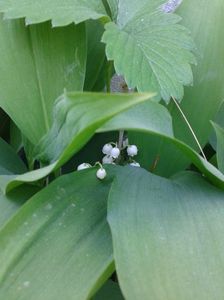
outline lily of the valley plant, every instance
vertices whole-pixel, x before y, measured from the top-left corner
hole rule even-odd
[[[224,0],[186,0],[180,1],[168,0],[71,0],[0,0],[0,222],[0,299],[9,300],[111,300],[224,300],[224,174],[224,43],[223,34]]]

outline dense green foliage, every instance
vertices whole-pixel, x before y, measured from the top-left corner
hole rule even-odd
[[[0,191],[0,299],[13,300],[90,300],[135,300],[224,300],[224,258],[224,137],[223,108],[224,90],[223,86],[224,70],[222,65],[224,49],[223,33],[224,3],[220,0],[202,1],[150,0],[112,0],[70,1],[0,0]]]

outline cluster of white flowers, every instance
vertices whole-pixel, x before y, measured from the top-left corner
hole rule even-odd
[[[121,150],[123,150],[125,149],[128,156],[132,158],[138,154],[138,149],[136,145],[127,145],[123,144],[123,148],[120,150],[116,144],[113,148],[112,143],[107,143],[109,144],[105,144],[102,150],[103,154],[105,154],[105,155],[102,160],[102,163],[105,164],[115,164],[116,159],[118,159],[121,154]],[[139,164],[132,160],[129,164],[132,166],[140,166]]]
[[[103,154],[105,154],[105,155],[102,160],[102,163],[105,164],[113,164],[115,159],[117,159],[120,155],[120,150],[117,146],[113,147],[112,144],[108,143],[109,144],[105,144],[102,149]]]
[[[137,155],[138,153],[138,149],[136,145],[128,145],[128,141],[123,141],[123,146],[120,150],[116,143],[108,143],[104,145],[102,149],[102,153],[105,155],[102,160],[102,164],[98,162],[94,165],[99,165],[99,168],[96,173],[97,178],[101,180],[105,178],[107,175],[106,171],[103,167],[102,165],[107,164],[120,164],[121,158],[123,158],[123,166],[124,164],[128,164],[131,166],[136,167],[140,167],[139,163],[133,160],[133,157]],[[92,167],[93,166],[88,163],[81,163],[77,168],[78,172],[79,171]]]

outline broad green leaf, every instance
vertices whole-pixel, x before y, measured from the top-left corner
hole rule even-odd
[[[203,9],[198,1],[188,0],[190,1],[183,1],[177,12],[182,18],[181,24],[190,29],[193,38],[198,48],[197,66],[193,67],[194,85],[185,89],[185,95],[180,105],[195,132],[200,143],[203,147],[207,143],[212,130],[210,121],[215,119],[224,99],[224,88],[223,84],[224,70],[220,64],[223,59],[224,45],[222,25],[223,25],[224,9],[224,2],[219,0],[210,1],[204,0]],[[198,148],[190,132],[178,111],[175,108],[172,114],[175,136],[183,141],[198,151]],[[182,159],[178,157],[178,163]]]
[[[151,135],[159,137],[161,136],[166,141],[168,146],[171,146],[176,149],[186,157],[215,185],[223,189],[224,189],[224,175],[210,163],[204,159],[194,150],[186,144],[177,139],[173,138],[171,120],[169,115],[164,107],[158,104],[154,103],[155,107],[150,105],[147,107],[142,104],[142,110],[137,105],[135,109],[128,110],[120,115],[116,116],[112,120],[100,127],[99,122],[98,125],[97,132],[101,132],[116,131],[122,129],[128,130],[130,136],[130,132],[144,132],[144,138],[150,138]],[[65,161],[70,158],[77,150],[77,144],[72,143],[67,147],[58,160],[48,166],[22,175],[0,176],[0,186],[5,192],[19,185],[23,182],[30,182],[38,180],[46,176],[56,169],[62,166]],[[71,131],[66,131],[67,136],[71,137]],[[150,161],[147,169],[150,169],[151,163]],[[75,130],[75,127],[72,125],[70,129]],[[145,149],[139,148],[139,152],[143,151]],[[155,120],[157,126],[151,122]],[[61,140],[57,145],[61,145]],[[173,159],[173,164],[175,164],[175,159]],[[129,96],[126,93],[125,97]],[[160,121],[158,123],[158,116]],[[59,138],[58,134],[56,138]],[[80,141],[80,138],[76,139]]]
[[[27,170],[25,165],[15,152],[13,148],[11,148],[9,144],[7,144],[4,140],[0,138],[0,174],[10,174],[17,173],[19,174],[25,172]]]
[[[101,43],[101,39],[104,29],[102,23],[95,21],[90,20],[86,22],[87,42],[88,47],[87,48],[87,61],[86,72],[84,90],[87,91],[92,91],[96,83],[101,71],[104,64],[105,58],[105,47],[103,43]]]
[[[0,175],[0,189],[5,193],[22,184],[23,183],[29,183],[37,181],[45,177],[55,170],[57,166],[57,162],[53,163],[48,166],[38,169],[21,174],[19,173],[13,174],[9,174],[5,172],[4,173]]]
[[[126,299],[131,300],[141,299],[176,300],[188,300],[192,299],[203,300],[215,299],[220,300],[224,299],[224,242],[223,238],[224,230],[223,216],[224,212],[224,192],[211,186],[201,176],[191,173],[184,173],[173,180],[169,180],[158,177],[138,168],[130,167],[123,170],[112,185],[109,197],[108,218],[112,233],[115,263],[120,285]]]
[[[0,11],[4,13],[4,17],[8,19],[26,17],[26,24],[31,24],[43,22],[48,20],[52,20],[52,26],[64,26],[74,22],[77,24],[86,20],[91,19],[98,19],[105,16],[106,14],[105,8],[101,0],[64,0],[62,3],[61,0],[52,0],[48,1],[42,0],[37,1],[35,0],[10,0],[12,1],[4,0],[0,0]]]
[[[99,132],[113,131],[122,129],[127,130],[130,136],[134,132],[144,133],[143,135],[146,140],[151,138],[151,136],[162,137],[166,143],[167,147],[171,147],[175,150],[179,151],[183,156],[187,158],[215,185],[223,189],[224,189],[224,175],[217,169],[194,150],[189,146],[181,141],[173,137],[170,117],[165,108],[161,109],[158,108],[162,105],[155,103],[152,104],[155,105],[154,110],[149,105],[147,108],[145,104],[141,104],[142,108],[139,105],[117,116],[100,128],[98,131]],[[153,162],[149,161],[146,169],[151,171],[152,165]],[[139,148],[139,153],[146,151],[146,150],[137,144]],[[152,116],[152,122],[155,118],[157,126],[149,121]],[[175,157],[174,157],[171,163],[176,164]],[[147,151],[151,151],[151,147],[147,147]],[[138,162],[139,155],[135,158]],[[128,141],[131,143],[131,140]]]
[[[170,138],[174,137],[173,133],[172,122],[171,116],[165,107],[157,103],[150,101],[146,102],[138,105],[116,116],[107,122],[100,128],[99,127],[98,132],[104,132],[123,129],[141,131],[153,134],[157,134],[172,137]]]
[[[8,114],[13,120],[25,136],[35,145],[51,126],[52,120],[52,110],[53,104],[56,98],[63,93],[63,89],[74,90],[83,90],[86,64],[86,42],[84,25],[73,25],[63,28],[52,29],[50,23],[46,23],[29,27],[25,27],[23,21],[3,21],[1,16],[0,23],[0,53],[1,57],[0,64],[0,84],[1,88],[0,105]]]
[[[43,139],[37,149],[38,158],[43,162],[53,162],[60,159],[62,164],[70,158],[75,153],[83,147],[86,143],[94,134],[97,129],[107,121],[119,113],[133,106],[152,98],[153,94],[146,93],[142,94],[132,93],[134,94],[116,94],[94,93],[66,93],[61,97],[59,98],[55,104],[54,111],[54,122],[52,127],[48,134]]]
[[[93,299],[94,300],[124,300],[124,299],[121,293],[119,286],[116,282],[114,282],[111,280],[109,280],[101,289]]]
[[[224,129],[222,128],[217,124],[214,123],[212,124],[215,130],[217,138],[217,161],[219,170],[224,174]]]
[[[39,300],[46,299],[51,300],[72,299],[79,300],[89,299],[110,276],[114,269],[110,231],[106,220],[107,202],[107,197],[110,187],[111,177],[102,182],[96,179],[96,168],[75,173],[61,177],[30,199],[0,232],[0,268],[0,298],[14,300],[20,299],[27,300]]]
[[[38,186],[24,185],[18,188],[5,195],[4,196],[0,189],[0,228],[12,217],[27,200],[41,189]]]
[[[195,57],[192,53],[195,47],[187,29],[177,23],[182,19],[176,15],[164,13],[159,5],[162,1],[140,1],[137,6],[135,1],[123,1],[119,3],[117,20],[117,24],[113,22],[106,24],[105,28],[106,30],[103,36],[102,40],[106,45],[106,52],[108,60],[114,60],[114,64],[116,72],[124,76],[128,86],[133,88],[137,87],[138,91],[150,91],[158,93],[158,98],[162,97],[168,103],[171,96],[181,100],[183,96],[183,85],[187,85],[192,84],[192,73],[190,65],[196,63]]]
[[[193,38],[197,46],[199,55],[197,57],[198,65],[193,68],[194,86],[185,88],[185,95],[180,105],[198,138],[202,148],[207,143],[212,129],[210,120],[215,120],[216,115],[219,110],[224,98],[224,87],[223,83],[224,73],[224,69],[222,65],[224,49],[223,29],[224,7],[224,2],[220,0],[204,0],[202,9],[202,1],[189,0],[183,1],[177,12],[182,18],[181,24],[190,29]],[[185,158],[182,153],[162,140],[154,137],[145,138],[144,135],[134,135],[130,140],[134,143],[141,144],[142,152],[141,162],[143,166],[148,166],[148,162],[152,162],[160,156],[160,160],[155,170],[157,174],[168,177],[175,173],[184,169],[190,164],[190,160]],[[193,137],[181,115],[173,104],[170,110],[172,115],[175,137],[181,140],[199,152],[198,147]]]
[[[85,93],[70,93],[68,94],[64,94],[57,102],[55,108],[55,120],[54,125],[48,135],[43,140],[41,145],[39,145],[38,154],[42,151],[44,152],[39,156],[46,157],[53,162],[50,165],[21,175],[6,175],[0,176],[0,187],[5,192],[15,188],[23,182],[33,182],[45,177],[54,170],[59,168],[77,152],[81,149],[84,145],[94,134],[97,129],[116,114],[137,104],[148,100],[151,96],[151,94],[121,94]],[[91,109],[86,110],[87,107],[91,107]]]
[[[115,115],[133,106],[150,99],[153,95],[148,93],[142,94],[117,94],[89,93],[80,93],[64,93],[64,95],[59,98],[55,105],[54,118],[54,123],[48,134],[43,139],[41,143],[37,148],[37,152],[39,156],[52,162],[52,163],[45,167],[19,175],[0,175],[0,187],[5,192],[16,187],[24,182],[33,182],[45,177],[53,171],[59,168],[84,146],[87,141],[92,137],[98,128]]]

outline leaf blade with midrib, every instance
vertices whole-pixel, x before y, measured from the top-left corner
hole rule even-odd
[[[123,3],[119,7],[120,11],[117,18],[117,25],[113,21],[105,25],[106,30],[103,36],[102,40],[106,45],[106,52],[108,59],[114,60],[116,72],[124,76],[129,87],[136,87],[140,91],[152,91],[158,93],[158,98],[162,97],[167,103],[171,96],[181,100],[183,96],[183,85],[189,85],[193,83],[193,78],[190,64],[195,64],[196,60],[192,52],[196,48],[186,28],[178,24],[181,18],[176,15],[164,13],[160,6],[158,9],[158,3],[148,3],[143,1],[142,5],[129,8],[131,4]]]

